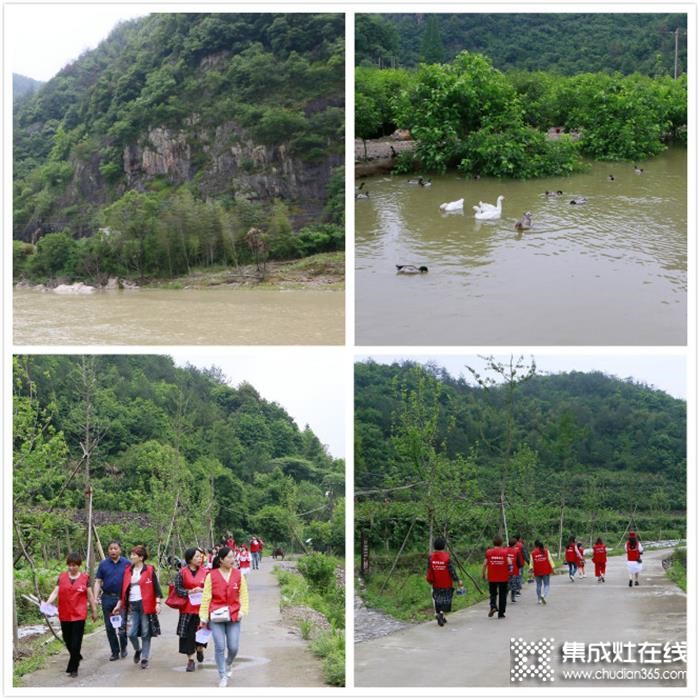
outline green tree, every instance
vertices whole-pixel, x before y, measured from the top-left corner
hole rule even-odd
[[[429,64],[442,63],[444,59],[444,51],[439,24],[439,16],[434,14],[429,14],[426,23],[421,44],[420,57],[421,62]]]

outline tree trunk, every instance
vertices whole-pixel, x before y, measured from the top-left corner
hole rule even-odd
[[[558,558],[562,557],[561,556],[563,543],[563,530],[564,508],[565,503],[562,498],[560,506],[560,522],[559,535]]]

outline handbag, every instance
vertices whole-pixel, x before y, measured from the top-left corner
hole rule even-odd
[[[177,609],[181,609],[187,604],[187,599],[177,594],[174,583],[170,583],[169,586],[168,596],[166,600],[165,599],[165,604],[172,608]]]
[[[227,605],[210,612],[210,622],[230,622],[231,620],[230,610]]]

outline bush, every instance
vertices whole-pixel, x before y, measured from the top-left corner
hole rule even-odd
[[[312,642],[310,646],[312,653],[318,657],[324,659],[323,667],[324,679],[327,684],[341,687],[345,685],[345,646],[344,633],[337,631],[323,632]]]
[[[67,231],[56,233],[50,233],[40,239],[36,247],[36,253],[31,259],[30,269],[32,274],[43,277],[53,278],[61,276],[70,276],[74,273],[75,256],[77,248],[77,243]]]
[[[322,593],[329,590],[334,583],[335,575],[335,565],[332,559],[321,553],[315,552],[301,558],[298,563],[298,568],[311,587],[311,589]]]
[[[34,253],[34,246],[28,243],[21,241],[13,240],[13,275],[15,279],[22,277],[26,273],[31,262],[31,258]]]

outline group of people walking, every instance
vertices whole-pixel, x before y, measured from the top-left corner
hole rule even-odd
[[[148,554],[145,545],[132,546],[129,559],[123,556],[120,542],[112,540],[107,547],[107,557],[98,565],[93,588],[89,584],[89,574],[81,571],[82,557],[74,552],[67,556],[67,571],[60,574],[56,586],[45,603],[52,605],[58,599],[58,615],[69,659],[66,671],[72,678],[78,675],[88,604],[96,621],[100,605],[111,653],[110,662],[122,659],[128,655],[128,642],[133,646],[133,662],[145,670],[149,665],[152,638],[161,635],[159,616],[163,602],[180,611],[176,634],[179,638],[179,652],[187,657],[186,672],[194,672],[196,668],[195,658],[201,664],[210,638],[214,644],[214,655],[219,677],[219,687],[226,687],[239,646],[240,622],[248,613],[249,601],[246,577],[251,568],[259,569],[264,541],[255,535],[249,545],[237,546],[230,535],[208,551],[198,547],[187,549],[165,602],[155,568],[147,562]]]
[[[550,577],[554,574],[555,566],[552,556],[541,540],[535,540],[534,549],[530,552],[519,534],[510,538],[506,547],[500,535],[493,538],[493,546],[487,549],[482,568],[482,577],[489,582],[489,617],[505,618],[507,602],[509,593],[512,602],[516,602],[522,591],[523,573],[529,567],[534,580],[538,605],[546,605],[550,587]],[[439,537],[434,540],[434,551],[430,554],[426,579],[432,586],[436,620],[441,627],[446,623],[445,613],[451,611],[455,581],[463,590],[463,582],[457,575],[449,554],[445,550],[445,538]],[[625,546],[630,587],[639,585],[639,576],[642,566],[641,556],[643,548],[635,532],[630,530]],[[585,578],[585,558],[583,545],[572,536],[568,541],[564,557],[570,580],[574,583],[576,573]],[[605,583],[607,556],[607,547],[600,536],[593,546],[592,560],[595,568],[595,575],[599,583]]]

